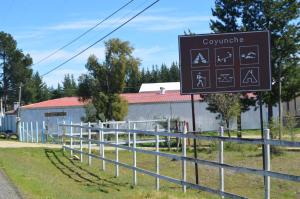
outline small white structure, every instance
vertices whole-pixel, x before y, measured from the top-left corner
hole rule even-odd
[[[180,82],[168,82],[166,83],[146,83],[142,84],[140,88],[139,93],[148,92],[154,92],[161,91],[161,88],[164,88],[166,92],[167,91],[179,91],[180,89]]]

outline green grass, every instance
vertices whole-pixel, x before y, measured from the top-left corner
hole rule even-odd
[[[25,199],[46,198],[75,198],[163,198],[220,198],[204,192],[200,192],[188,189],[186,194],[182,193],[180,186],[161,180],[161,192],[155,191],[155,181],[153,177],[138,173],[138,187],[132,187],[132,171],[124,168],[120,167],[120,178],[114,178],[114,166],[107,163],[105,172],[100,170],[101,161],[93,159],[91,167],[86,164],[87,160],[83,163],[69,159],[69,152],[64,152],[58,149],[25,148],[21,149],[0,149],[0,166],[8,175],[20,190],[23,194]],[[254,175],[243,174],[225,170],[225,190],[251,198],[263,198],[263,182],[262,177]],[[256,168],[261,168],[261,163],[260,148],[246,145],[242,147],[236,146],[232,146],[225,148],[225,163]],[[285,151],[282,156],[272,156],[272,170],[296,175],[300,175],[300,152]],[[271,198],[295,198],[300,197],[300,183],[290,182],[272,179],[271,184]],[[181,178],[181,162],[160,157],[160,164],[161,174],[176,178]],[[218,169],[204,166],[200,166],[200,184],[214,188],[218,188]],[[148,170],[155,171],[155,157],[151,155],[146,155],[137,153],[137,166]],[[217,160],[217,152],[214,150],[201,150],[198,156],[202,159],[211,160]],[[120,151],[120,161],[125,163],[132,164],[132,153],[125,151]],[[195,179],[193,174],[194,168],[194,164],[187,164],[187,180],[194,183]],[[111,159],[114,159],[114,151],[107,151],[106,156]],[[192,150],[187,154],[192,158]]]

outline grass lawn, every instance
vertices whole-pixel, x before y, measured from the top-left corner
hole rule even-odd
[[[86,198],[209,198],[219,198],[218,196],[192,190],[188,189],[186,194],[182,193],[180,186],[161,180],[161,192],[155,191],[155,178],[138,173],[138,186],[132,188],[132,171],[124,168],[120,167],[120,178],[114,178],[114,166],[107,163],[105,172],[100,170],[101,161],[93,159],[91,167],[86,164],[87,160],[83,163],[69,159],[69,152],[64,152],[59,149],[27,148],[21,148],[19,149],[0,149],[0,168],[3,169],[24,195],[24,198],[59,198],[63,199],[68,198],[77,199]],[[225,170],[225,190],[251,198],[263,198],[263,182],[262,177],[254,175],[243,174]],[[261,168],[261,162],[260,149],[257,147],[246,147],[241,149],[230,146],[225,152],[225,163],[256,168]],[[300,175],[300,152],[285,151],[281,156],[273,156],[272,161],[272,170],[296,175]],[[300,183],[271,179],[271,199],[276,198],[280,199],[285,198],[300,198]],[[161,174],[167,175],[171,177],[181,178],[181,162],[160,157],[160,164]],[[200,166],[200,183],[214,188],[218,188],[218,169],[204,166]],[[155,157],[151,155],[146,155],[137,153],[137,166],[148,170],[155,171]],[[216,160],[217,156],[217,152],[213,150],[202,150],[199,155],[201,159]],[[120,151],[119,161],[132,164],[132,153],[125,151]],[[188,181],[194,182],[195,178],[193,174],[194,164],[187,164]],[[107,151],[106,156],[114,160],[114,151]],[[192,157],[192,151],[187,154]]]

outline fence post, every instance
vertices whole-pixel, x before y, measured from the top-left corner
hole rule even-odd
[[[40,142],[37,140],[39,140],[38,131],[39,133],[38,129],[39,131],[38,126],[38,121],[36,121],[36,143]]]
[[[167,130],[169,134],[171,131],[171,121],[169,117],[168,119],[168,123]],[[171,138],[172,137],[168,136],[168,150],[170,150],[170,146],[171,142],[170,144]]]
[[[101,157],[103,158],[102,161],[102,170],[105,171],[105,159],[104,161],[105,155],[105,145],[103,144],[101,144]],[[101,137],[101,141],[104,143],[105,142],[104,137],[104,128],[103,130],[104,127],[102,123]]]
[[[89,121],[88,123],[88,165],[91,165],[92,161],[91,156],[90,156],[92,151],[91,150],[91,125]]]
[[[102,156],[102,144],[100,142],[102,142],[102,137],[103,123],[100,122],[100,119],[98,123],[99,124],[99,128],[100,128],[98,132],[99,133],[99,156],[103,157]]]
[[[134,186],[137,185],[137,173],[135,169],[136,165],[136,151],[133,151],[133,168],[134,166],[133,171],[133,184]],[[133,147],[135,150],[136,146],[136,134],[134,131],[133,136]],[[133,130],[135,130],[136,126],[135,122],[133,125]]]
[[[21,122],[20,121],[17,123],[19,125],[17,127],[19,132],[19,140],[20,142],[23,142],[23,135],[22,135],[22,130],[21,130]],[[2,125],[0,126],[0,128],[2,128]],[[1,121],[2,119],[0,118]],[[2,124],[2,123],[1,123]]]
[[[22,142],[23,140],[23,139],[22,135],[23,137],[21,127],[21,123],[19,120],[18,124],[17,129],[18,127],[19,135],[19,141]],[[1,121],[1,117],[0,119]],[[1,127],[0,126],[0,128],[1,128]]]
[[[265,171],[269,171],[271,170],[270,165],[270,145],[266,143],[270,138],[270,131],[269,129],[265,129],[264,134],[264,145],[265,161]],[[265,174],[264,178],[265,182],[265,199],[270,199],[270,177]]]
[[[156,173],[158,176],[160,172],[159,169],[160,171],[159,164],[159,155],[156,155]],[[156,152],[159,152],[159,136],[157,133],[156,138]],[[156,177],[156,189],[158,192],[160,188],[160,184],[159,177]],[[158,131],[158,125],[156,125],[156,134]]]
[[[117,130],[115,132],[115,140],[116,138],[115,143],[117,146],[115,148],[115,160],[118,164],[119,160],[119,153],[118,149],[119,139],[119,130],[118,132],[119,126],[117,122],[116,127]],[[118,177],[119,175],[119,166],[117,163],[115,166],[115,177]]]
[[[45,121],[43,121],[42,124],[42,143],[45,143]]]
[[[131,137],[130,139],[131,135],[130,131],[131,127],[131,123],[132,122],[128,121],[128,130],[129,128],[128,135],[128,147],[130,147]],[[134,125],[135,127],[135,124]]]
[[[26,132],[27,138],[27,142],[29,142],[29,135],[28,130],[29,132],[29,125],[27,121],[26,123]]]
[[[24,143],[26,139],[25,138],[25,125],[23,121],[22,123],[22,135],[23,141]]]
[[[182,181],[185,182],[186,182],[186,160],[182,160]],[[182,138],[182,156],[185,157],[186,157],[186,138],[184,138],[186,137]],[[187,132],[187,127],[185,122],[184,125],[184,129],[183,134],[186,134]],[[184,185],[182,186],[183,192],[186,192],[186,185]]]
[[[34,142],[33,129],[33,124],[31,120],[30,124],[31,138],[31,142],[33,143]]]
[[[224,192],[224,168],[221,168],[220,166],[219,171],[219,181],[220,191]],[[223,141],[219,141],[219,163],[222,164],[224,163],[224,145]],[[222,125],[220,128],[220,136],[223,137],[224,135],[224,128]],[[224,196],[220,197],[223,198],[224,198]]]
[[[73,156],[73,131],[72,120],[70,123],[71,127],[70,125],[70,146],[71,150],[70,151],[70,155]]]
[[[82,142],[83,135],[82,137],[83,129],[83,125],[81,121],[80,124],[80,162],[83,162],[83,156],[82,152],[83,148],[83,140]]]
[[[63,121],[62,134],[62,139],[63,151],[65,151],[65,146],[64,148],[65,144],[65,132],[66,134],[65,129],[67,127],[63,126],[65,125],[65,121]],[[43,131],[42,130],[42,132],[43,132]]]

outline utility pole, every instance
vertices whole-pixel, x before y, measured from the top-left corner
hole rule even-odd
[[[16,125],[17,133],[20,137],[19,132],[20,134],[19,130],[19,126],[21,118],[20,117],[21,100],[22,88],[23,84],[22,86],[22,83],[20,83],[19,90],[19,94],[18,105],[17,112]]]
[[[279,111],[278,109],[279,113],[279,140],[281,140],[282,136],[282,127],[283,123],[282,118],[282,105],[281,100],[282,90],[282,86],[281,79],[282,71],[281,64],[279,64],[279,98],[278,107]]]

